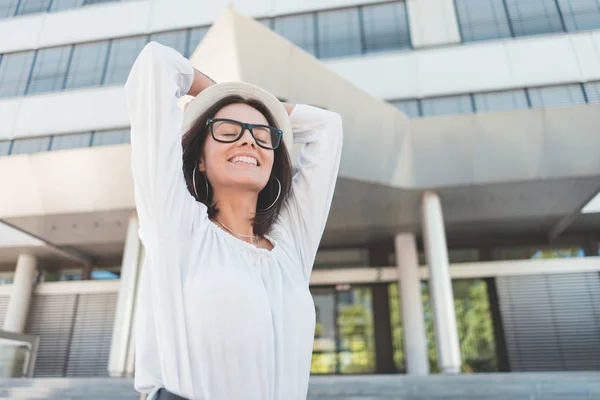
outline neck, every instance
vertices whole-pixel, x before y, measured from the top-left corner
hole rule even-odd
[[[225,226],[236,234],[245,235],[254,235],[252,219],[254,218],[256,212],[257,198],[257,194],[252,192],[241,192],[238,190],[230,193],[226,190],[221,190],[214,195],[214,199],[217,204],[219,211],[216,217],[217,221]]]

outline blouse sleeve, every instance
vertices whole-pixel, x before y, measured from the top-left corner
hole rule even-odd
[[[179,98],[187,94],[192,84],[194,73],[191,63],[175,50],[155,42],[151,42],[146,45],[137,58],[132,68],[125,86],[125,90],[131,125],[132,168],[136,203],[140,224],[140,238],[145,242],[178,232],[190,231],[200,203],[196,202],[187,189],[182,170],[182,155],[181,132],[183,113],[178,105]]]
[[[336,183],[341,155],[343,135],[342,120],[339,114],[307,105],[296,105],[290,115],[294,142],[302,145],[297,163],[298,170],[293,178],[291,194],[281,214],[280,223],[291,239],[299,257],[304,277],[308,282],[317,251],[327,220]]]

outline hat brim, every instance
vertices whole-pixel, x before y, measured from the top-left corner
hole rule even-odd
[[[291,154],[292,146],[292,130],[289,116],[283,104],[271,93],[255,85],[244,82],[225,82],[212,85],[205,89],[200,94],[190,101],[184,114],[182,134],[184,133],[194,124],[196,120],[218,101],[232,95],[237,95],[246,100],[256,100],[264,104],[271,113],[275,121],[276,127],[283,131],[283,140],[289,153]]]

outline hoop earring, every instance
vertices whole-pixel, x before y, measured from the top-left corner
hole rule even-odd
[[[200,201],[200,198],[197,192],[196,183],[196,174],[197,166],[196,166],[193,171],[193,186],[194,192],[196,196],[196,199]],[[208,187],[208,183],[207,178],[205,173],[204,175],[205,179],[206,193],[206,201],[208,201],[209,191]]]
[[[278,185],[278,193],[275,199],[272,204],[268,207],[262,210],[257,210],[257,212],[265,212],[272,208],[276,203],[280,197],[282,188],[281,183],[278,178],[274,177],[272,178],[277,181]]]

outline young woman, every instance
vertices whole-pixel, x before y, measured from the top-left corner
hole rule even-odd
[[[136,389],[156,399],[249,400],[286,400],[305,399],[307,394],[316,312],[309,289],[309,276],[328,215],[338,171],[342,144],[342,122],[338,114],[309,106],[284,104],[264,90],[246,83],[215,83],[192,67],[191,63],[171,48],[152,42],[142,50],[132,69],[125,87],[131,122],[132,165],[140,238],[146,250],[136,314]],[[294,177],[288,151],[292,145],[292,138],[302,146]],[[184,113],[178,108],[179,98],[187,94],[195,96]]]

